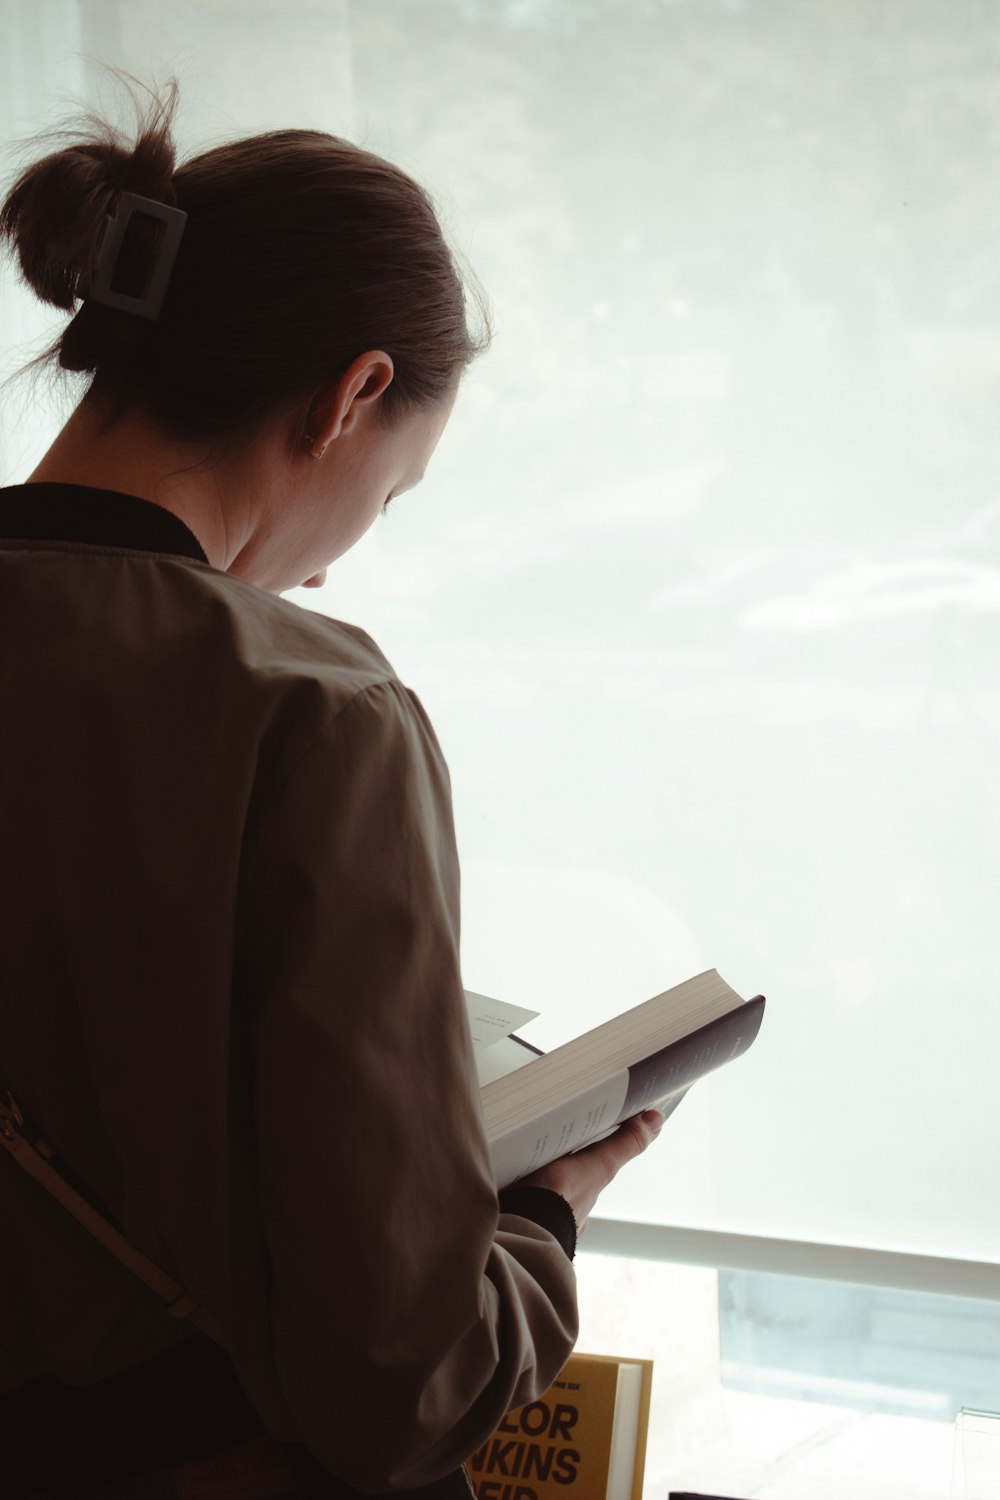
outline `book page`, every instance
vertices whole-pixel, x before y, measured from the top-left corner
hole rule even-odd
[[[501,1188],[528,1174],[537,1167],[571,1152],[612,1129],[616,1124],[623,1108],[628,1091],[629,1075],[627,1070],[574,1098],[570,1107],[563,1106],[544,1113],[519,1129],[488,1142],[497,1187]]]
[[[465,989],[465,997],[472,1041],[477,1053],[508,1036],[512,1032],[537,1016],[539,1012],[497,1000]]]

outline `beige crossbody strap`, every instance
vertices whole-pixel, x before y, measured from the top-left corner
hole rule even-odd
[[[50,1143],[36,1135],[26,1124],[20,1109],[9,1091],[0,1091],[0,1140],[14,1159],[54,1197],[92,1234],[125,1265],[161,1298],[170,1314],[179,1319],[186,1319],[219,1343],[225,1345],[220,1323],[152,1261],[134,1249],[120,1232],[116,1229],[61,1177],[51,1163],[55,1153]]]

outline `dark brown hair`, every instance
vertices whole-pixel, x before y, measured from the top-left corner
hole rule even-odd
[[[488,302],[472,278],[483,330],[475,337],[468,328],[465,290],[428,193],[398,167],[342,138],[312,130],[272,131],[207,150],[176,168],[172,128],[178,94],[176,79],[161,90],[144,88],[150,99],[144,108],[128,76],[117,72],[136,110],[135,141],[96,115],[41,139],[65,144],[24,169],[0,208],[0,241],[16,250],[24,278],[42,300],[69,311],[85,296],[105,225],[122,190],[182,208],[189,215],[161,313],[156,322],[85,300],[59,338],[37,361],[93,374],[87,395],[117,415],[134,401],[162,428],[181,438],[212,439],[245,432],[270,415],[306,407],[310,396],[368,349],[383,349],[393,357],[395,376],[377,405],[384,426],[444,398],[493,337]],[[115,284],[144,283],[157,247],[149,222],[134,218],[119,257]]]

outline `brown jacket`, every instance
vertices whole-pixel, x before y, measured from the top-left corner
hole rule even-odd
[[[238,1385],[272,1438],[303,1446],[322,1466],[365,1493],[424,1485],[455,1469],[514,1406],[537,1397],[571,1353],[577,1330],[574,1271],[557,1236],[523,1214],[500,1212],[485,1145],[459,967],[459,883],[447,769],[423,708],[364,632],[311,613],[210,566],[191,532],[160,506],[79,486],[31,485],[0,491],[0,806],[3,883],[0,925],[0,1079],[77,1174],[77,1182],[133,1242],[221,1319]],[[8,1157],[0,1152],[0,1413],[43,1376],[76,1388],[176,1358],[197,1338]]]

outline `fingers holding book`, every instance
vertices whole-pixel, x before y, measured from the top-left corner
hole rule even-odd
[[[560,1194],[569,1205],[574,1215],[578,1233],[582,1232],[599,1195],[614,1180],[621,1168],[644,1152],[660,1132],[665,1118],[658,1110],[649,1109],[625,1121],[610,1135],[574,1153],[557,1159],[523,1179],[523,1184],[547,1188]]]

